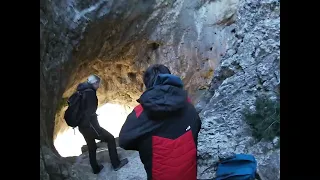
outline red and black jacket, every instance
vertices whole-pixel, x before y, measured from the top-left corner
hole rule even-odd
[[[149,180],[196,180],[197,172],[197,139],[201,124],[200,119],[194,107],[188,99],[187,92],[183,90],[183,85],[181,79],[176,76],[168,74],[159,74],[153,87],[144,92],[138,101],[141,104],[134,108],[133,112],[129,114],[120,132],[119,139],[119,146],[127,150],[135,150],[139,151],[141,160],[144,165]]]

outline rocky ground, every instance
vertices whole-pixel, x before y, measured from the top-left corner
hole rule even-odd
[[[97,152],[97,156],[98,162],[104,165],[104,169],[97,175],[93,174],[89,162],[88,153],[86,152],[79,156],[75,158],[75,161],[72,168],[79,170],[86,176],[88,180],[146,180],[146,174],[143,165],[140,160],[138,152],[132,151],[126,151],[120,148],[117,148],[120,159],[128,158],[129,163],[119,170],[115,172],[112,168],[110,161],[108,150],[107,148],[98,148]]]

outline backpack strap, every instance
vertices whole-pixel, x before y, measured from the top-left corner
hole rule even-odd
[[[85,96],[85,92],[94,91],[93,89],[89,88],[81,91],[79,91],[84,98]]]
[[[83,91],[83,92],[90,91],[95,91],[93,89],[89,88],[84,90]]]
[[[82,98],[83,101],[85,98],[85,92],[94,91],[93,89],[89,88],[82,91],[79,91],[83,97]]]
[[[77,91],[80,93],[81,93],[82,98],[81,99],[81,103],[85,103],[84,102],[86,98],[86,93],[84,92],[95,91],[93,89],[89,88],[87,89],[85,89],[81,91]],[[81,105],[81,108],[86,108],[86,104],[82,104],[84,105]],[[85,111],[81,112],[83,113],[82,116],[87,113]]]

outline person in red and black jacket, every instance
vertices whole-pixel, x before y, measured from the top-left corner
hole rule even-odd
[[[140,157],[147,174],[148,180],[196,180],[197,174],[197,142],[198,134],[201,126],[201,122],[195,108],[191,103],[186,92],[183,88],[183,81],[178,77],[171,74],[169,69],[165,66],[160,64],[156,64],[149,67],[144,74],[143,80],[147,89],[137,101],[140,103],[128,116],[119,134],[119,146],[127,150],[134,150],[139,151]]]

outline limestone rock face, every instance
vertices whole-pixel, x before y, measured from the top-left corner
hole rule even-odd
[[[64,94],[66,98],[72,93],[79,82],[84,81],[87,76],[91,73],[95,73],[99,75],[103,78],[103,87],[99,91],[100,102],[112,101],[122,103],[128,103],[134,105],[136,100],[143,90],[142,77],[143,72],[150,64],[157,63],[161,63],[167,65],[173,73],[181,76],[185,83],[187,89],[192,93],[199,88],[208,87],[212,78],[214,68],[225,53],[227,48],[227,41],[232,29],[227,25],[233,23],[236,17],[236,13],[238,0],[229,0],[222,2],[208,2],[204,3],[188,0],[179,0],[170,2],[166,1],[136,1],[137,5],[135,6],[118,7],[114,14],[111,14],[112,10],[102,19],[91,24],[85,34],[84,38],[79,47],[74,54],[75,58],[83,62],[77,70],[75,78],[72,78]]]
[[[96,17],[93,12],[85,16],[84,22],[76,27],[87,27],[80,37],[82,39],[73,50],[72,57],[75,69],[62,97],[67,98],[72,94],[79,83],[85,81],[87,76],[93,72],[103,78],[102,86],[98,91],[99,103],[103,104],[107,102],[125,104],[132,107],[137,104],[136,100],[140,97],[144,87],[142,80],[143,73],[150,64],[159,63],[164,64],[169,67],[172,72],[182,78],[185,84],[185,88],[189,91],[191,99],[196,99],[198,89],[208,89],[214,70],[221,58],[226,52],[228,39],[232,34],[230,25],[235,21],[238,0],[203,2],[189,0],[163,1],[132,1],[122,4],[117,1],[108,1],[108,3],[92,4],[91,9],[99,5],[106,9],[110,8],[102,18]],[[55,135],[66,128],[62,114],[65,109],[60,108],[56,116]],[[82,12],[88,12],[84,8]]]
[[[259,174],[265,179],[279,179],[280,169],[280,150],[275,147],[273,143],[263,142],[257,143],[251,135],[250,129],[244,121],[240,112],[245,106],[254,107],[254,102],[257,96],[262,95],[268,95],[271,99],[275,99],[279,98],[280,83],[280,14],[280,2],[276,0],[244,0],[239,3],[238,17],[233,30],[234,34],[228,43],[230,47],[227,51],[220,64],[215,71],[208,94],[214,95],[208,98],[202,98],[198,105],[201,111],[200,115],[202,120],[202,128],[199,135],[198,146],[198,153],[199,157],[198,166],[198,178],[203,179],[209,179],[215,177],[215,169],[218,161],[218,157],[226,153],[251,153],[257,157]]]

